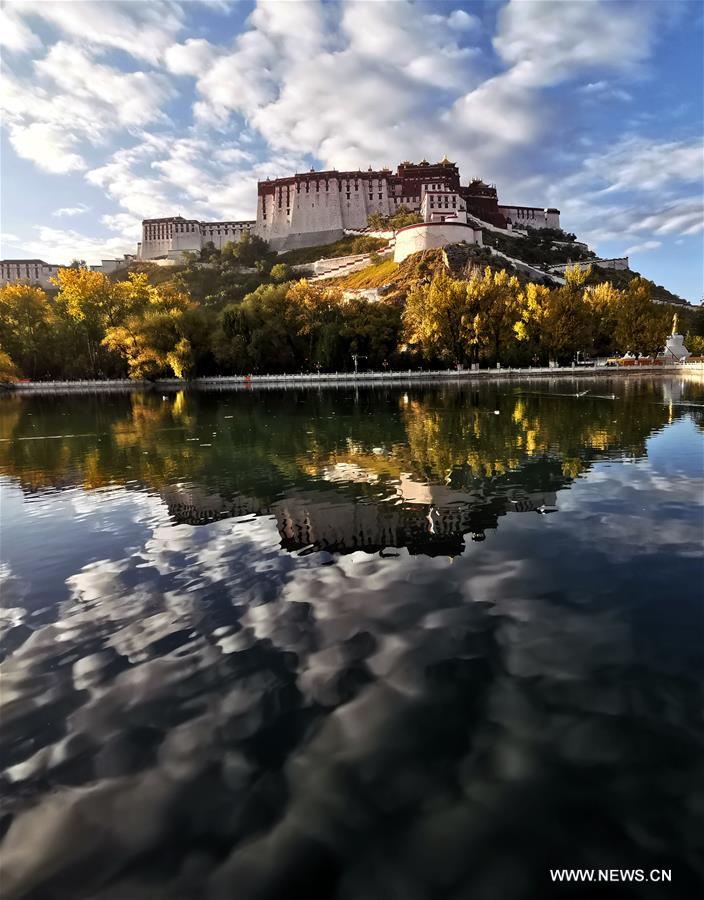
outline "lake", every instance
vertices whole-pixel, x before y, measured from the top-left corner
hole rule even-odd
[[[629,377],[401,387],[0,397],[2,727],[0,741],[3,900],[186,900],[437,900],[515,900],[591,896],[587,887],[552,883],[550,868],[671,870],[671,881],[598,885],[598,897],[692,898],[704,892],[704,664],[703,565],[704,384],[672,377]]]

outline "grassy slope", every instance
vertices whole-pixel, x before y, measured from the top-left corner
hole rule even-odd
[[[344,285],[344,289],[354,289],[377,288],[389,283],[400,266],[390,259],[373,265],[336,281],[336,284]]]
[[[385,248],[388,242],[384,239],[365,236],[349,236],[331,244],[293,250],[280,254],[277,261],[292,265],[296,265],[315,262],[316,260],[376,251]]]

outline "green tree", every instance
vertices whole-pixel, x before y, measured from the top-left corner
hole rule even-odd
[[[401,329],[401,311],[397,304],[384,301],[371,302],[363,298],[354,298],[342,305],[342,326],[339,334],[346,346],[341,349],[345,359],[339,361],[348,364],[351,353],[359,353],[366,357],[366,361],[369,368],[378,370],[390,364],[397,351]]]
[[[214,337],[213,346],[216,359],[233,371],[241,373],[258,372],[291,372],[299,370],[305,357],[305,343],[301,339],[301,327],[299,309],[287,299],[289,285],[263,285],[245,297],[241,303],[228,305],[220,315],[218,328]]]
[[[685,336],[684,341],[685,346],[693,356],[704,356],[704,336],[694,334],[688,331]]]
[[[282,283],[290,281],[295,277],[292,268],[284,263],[279,263],[272,266],[269,274],[273,282],[278,283]]]

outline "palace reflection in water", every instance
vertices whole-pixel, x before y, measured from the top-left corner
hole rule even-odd
[[[691,381],[631,378],[626,380],[400,389],[0,398],[3,553],[1,620],[3,728],[0,743],[3,892],[7,898],[365,898],[522,898],[564,896],[547,878],[547,866],[673,866],[672,886],[643,885],[639,897],[693,896],[701,890],[704,829],[701,624],[702,437],[704,389]]]

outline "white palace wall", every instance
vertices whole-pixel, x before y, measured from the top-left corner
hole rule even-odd
[[[244,233],[252,230],[255,223],[250,221],[202,222],[175,217],[162,219],[144,220],[142,227],[142,241],[138,248],[139,259],[150,260],[184,252],[199,252],[206,243],[211,242],[220,250],[227,242],[238,242]]]
[[[45,289],[55,288],[51,280],[57,276],[60,265],[50,264],[38,259],[21,260],[0,260],[0,286],[11,283],[22,283],[40,286]]]
[[[342,238],[345,230],[361,230],[367,227],[369,214],[377,212],[385,216],[392,214],[399,204],[389,194],[388,178],[380,177],[318,177],[313,175],[298,181],[274,186],[271,192],[260,194],[258,202],[256,233],[277,250],[290,249],[328,243]]]
[[[481,229],[474,229],[470,224],[446,222],[431,222],[408,226],[397,231],[394,253],[394,262],[401,262],[410,255],[424,250],[442,247],[452,243],[465,242],[471,244],[483,245]]]

